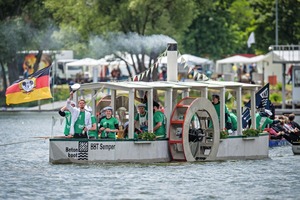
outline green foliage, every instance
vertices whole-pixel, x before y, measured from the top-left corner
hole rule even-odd
[[[282,102],[282,95],[278,93],[272,93],[271,95],[270,93],[270,98],[271,102],[280,103]]]
[[[255,129],[247,129],[242,132],[243,136],[252,137],[259,136],[259,133],[262,131]]]
[[[276,90],[281,91],[282,91],[282,83],[277,83],[276,86]]]
[[[228,137],[228,133],[225,131],[221,131],[220,134],[220,139],[226,139]]]
[[[147,132],[143,132],[145,133],[140,133],[138,137],[139,139],[148,140],[153,140],[157,137],[156,136],[154,133]]]
[[[1,71],[5,73],[3,77],[9,77],[10,84],[16,80],[19,74],[15,63],[15,52],[26,50],[53,50],[72,49],[76,58],[87,57],[100,58],[106,55],[117,52],[129,52],[133,55],[139,54],[151,56],[151,64],[162,51],[160,44],[165,48],[166,38],[176,40],[181,54],[186,53],[217,60],[231,54],[256,52],[267,53],[269,45],[274,44],[275,10],[274,0],[196,0],[160,0],[126,0],[122,1],[110,0],[87,1],[83,0],[67,0],[63,2],[63,7],[60,1],[54,0],[46,0],[40,1],[30,0],[22,1],[0,1],[1,8],[0,25],[0,55]],[[298,44],[300,39],[299,12],[300,0],[278,0],[278,9],[279,17],[278,22],[279,34],[279,44]],[[255,32],[256,43],[248,49],[246,42],[251,32]],[[158,39],[148,38],[153,35],[157,36],[164,34],[166,37]],[[125,34],[116,41],[114,36],[120,33]],[[137,40],[138,36],[145,36]],[[122,41],[123,45],[116,45]],[[139,61],[133,64],[143,63]],[[134,38],[133,42],[129,38]],[[158,44],[154,42],[160,40]],[[140,72],[144,70],[136,70]]]

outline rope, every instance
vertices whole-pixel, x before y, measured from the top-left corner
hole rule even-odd
[[[27,143],[29,142],[40,141],[40,139],[44,139],[45,138],[41,138],[39,139],[31,140],[16,142],[4,144],[0,144],[0,146],[7,146],[16,144]]]

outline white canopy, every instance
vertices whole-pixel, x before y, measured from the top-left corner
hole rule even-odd
[[[183,63],[187,63],[189,65],[199,65],[210,64],[212,61],[205,58],[203,58],[188,54],[184,54],[180,56],[177,61],[179,64]],[[163,56],[158,59],[158,63],[165,64],[167,64],[167,56]]]
[[[89,58],[86,58],[72,62],[65,64],[68,66],[97,66],[101,65],[101,61],[95,59]]]
[[[262,61],[265,57],[265,55],[260,55],[253,57],[249,58],[249,59],[251,62],[252,63],[256,63]]]
[[[189,54],[185,54],[183,55],[178,58],[178,62],[181,63],[185,62],[184,61],[189,65],[197,65],[210,64],[211,62],[211,61],[205,58],[203,58],[195,56]]]
[[[109,65],[110,63],[105,60],[107,59],[104,58],[100,58],[102,59],[97,60],[100,65]]]
[[[238,63],[249,63],[253,62],[250,58],[238,55],[237,55],[223,59],[217,61],[217,65],[221,64]]]

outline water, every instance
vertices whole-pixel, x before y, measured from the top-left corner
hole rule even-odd
[[[38,136],[51,136],[52,116],[58,117],[58,113],[0,113],[0,152],[0,172],[1,176],[0,183],[0,199],[298,199],[300,183],[298,176],[300,169],[300,156],[294,156],[290,146],[278,147],[270,149],[270,159],[260,160],[190,163],[137,164],[90,164],[82,165],[78,164],[56,165],[49,163],[49,145],[48,140],[36,138]],[[59,135],[64,128],[58,121],[53,129],[53,135]]]

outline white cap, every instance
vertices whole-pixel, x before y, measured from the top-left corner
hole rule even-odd
[[[126,108],[125,107],[121,107],[117,109],[120,110],[126,111]]]
[[[70,101],[71,106],[73,103],[76,107],[76,103],[74,101]]]
[[[266,113],[270,116],[272,116],[273,115],[271,111],[266,109],[265,108],[265,113]]]
[[[112,107],[108,106],[104,108],[103,107],[103,111],[110,110],[112,111],[113,110]]]

